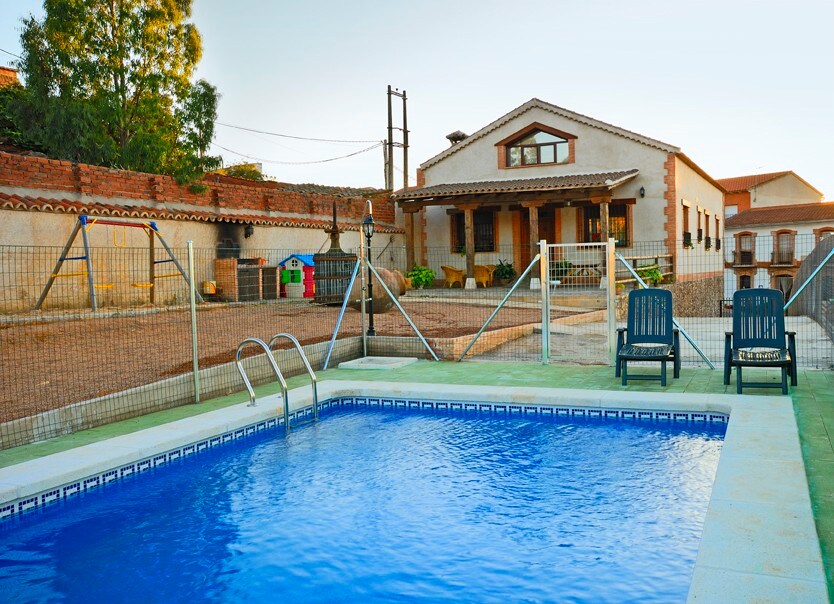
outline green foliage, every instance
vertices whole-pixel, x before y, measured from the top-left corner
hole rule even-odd
[[[19,67],[26,80],[26,92],[12,105],[13,118],[22,135],[44,149],[48,155],[69,160],[176,176],[181,182],[192,181],[219,164],[219,159],[205,155],[212,137],[218,96],[215,89],[205,82],[190,83],[201,54],[200,35],[189,21],[192,0],[44,0],[45,17],[40,21],[31,16],[23,20],[21,39],[23,51]]]
[[[651,285],[659,285],[663,280],[663,276],[656,264],[655,266],[648,267],[641,269],[640,268],[636,269],[638,273],[644,281]]]
[[[414,266],[411,271],[408,272],[407,277],[411,279],[412,288],[421,289],[426,286],[433,284],[436,275],[435,271],[424,266]]]
[[[553,268],[555,272],[555,276],[558,278],[563,278],[568,276],[572,268],[572,264],[566,260],[559,261],[561,262],[554,263]]]
[[[493,274],[494,278],[511,280],[516,277],[516,271],[511,263],[504,260],[499,259],[498,264]]]
[[[264,181],[264,175],[251,163],[231,165],[219,171],[225,175],[257,181]]]

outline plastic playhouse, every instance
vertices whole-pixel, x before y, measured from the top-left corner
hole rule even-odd
[[[289,298],[314,298],[315,290],[314,276],[315,266],[312,254],[292,254],[279,263],[281,269],[281,296]]]

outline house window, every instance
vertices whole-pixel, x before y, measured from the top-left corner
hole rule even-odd
[[[473,215],[475,248],[474,252],[490,252],[495,251],[495,213],[487,211],[475,211]],[[453,239],[452,244],[452,251],[456,253],[464,253],[466,240],[465,233],[465,215],[462,213],[451,214]]]
[[[615,239],[617,246],[628,246],[628,205],[609,205],[609,235]],[[583,242],[601,242],[600,215],[600,205],[592,205],[584,208],[583,229]]]
[[[526,135],[507,146],[507,166],[512,167],[542,164],[558,164],[567,162],[569,155],[569,144],[567,139],[542,131],[537,131]]]
[[[783,293],[784,300],[787,301],[790,297],[793,287],[793,277],[789,275],[777,275],[774,280],[775,280],[775,287]]]
[[[816,242],[817,244],[827,237],[834,236],[834,229],[826,228],[822,228],[817,233]]]
[[[702,221],[701,223],[702,215],[701,208],[697,208],[697,240],[699,244],[703,239],[704,234],[702,228]]]
[[[689,205],[683,205],[682,210],[682,223],[683,227],[682,231],[684,246],[691,246],[691,234],[689,222]]]
[[[715,230],[714,235],[716,242],[716,251],[719,251],[721,247],[721,239],[720,226],[719,217],[715,215]]]
[[[741,275],[739,278],[739,289],[748,289],[752,287],[752,277],[749,275]]]
[[[749,234],[743,234],[738,236],[738,242],[735,261],[735,265],[746,266],[750,266],[754,264],[754,237]]]
[[[794,237],[793,233],[787,232],[781,232],[776,234],[776,237],[774,243],[774,254],[773,263],[782,265],[787,264],[793,264],[794,260]]]

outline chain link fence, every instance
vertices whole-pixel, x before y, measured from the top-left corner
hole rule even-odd
[[[187,281],[172,268],[164,249],[116,247],[90,249],[96,311],[91,309],[86,260],[66,261],[38,311],[33,310],[63,250],[58,247],[0,246],[0,439],[2,449],[194,401],[192,341]],[[389,243],[370,249],[371,262],[400,294],[400,305],[440,358],[449,360],[490,361],[542,362],[542,286],[550,296],[549,341],[550,362],[608,363],[606,261],[595,246],[550,247],[547,282],[541,283],[535,248],[506,246],[475,254],[474,288],[467,288],[466,258],[457,248],[424,248],[409,267],[405,250]],[[316,303],[312,262],[316,250],[263,249],[255,250],[216,247],[194,249],[195,284],[204,301],[197,305],[196,324],[202,400],[244,389],[233,362],[238,345],[247,336],[267,341],[278,332],[290,332],[304,345],[314,369],[321,369],[339,315],[340,305]],[[738,253],[734,237],[723,241],[689,241],[642,243],[617,250],[645,282],[672,290],[676,318],[716,367],[723,363],[724,332],[731,330],[732,292],[741,287],[777,287],[789,297],[826,255],[816,241],[796,236],[793,256],[784,244],[759,235],[753,255]],[[831,263],[791,306],[787,328],[797,331],[798,359],[801,368],[834,368],[834,292]],[[374,289],[374,338],[369,338],[368,354],[430,357],[407,320],[376,283]],[[359,282],[340,327],[330,366],[362,355],[362,318],[358,311]],[[639,285],[623,263],[615,262],[617,324],[624,327],[628,290]],[[273,379],[264,355],[254,347],[243,351],[254,384]],[[290,350],[278,362],[288,376],[303,372],[301,360]],[[706,364],[691,345],[683,343],[683,365],[697,366]],[[490,324],[471,349],[466,349],[489,318]],[[171,251],[187,267],[186,248]],[[81,246],[66,253],[71,259],[85,256]]]

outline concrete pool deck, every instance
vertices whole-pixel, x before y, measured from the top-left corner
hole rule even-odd
[[[740,468],[720,462],[714,498],[716,505],[711,502],[693,582],[693,601],[734,598],[741,593],[716,588],[721,584],[775,601],[825,601],[825,586],[803,574],[814,566],[805,556],[780,568],[768,568],[757,553],[763,551],[757,535],[777,534],[787,547],[792,542],[819,538],[831,581],[830,561],[834,539],[834,457],[830,436],[834,431],[834,373],[806,371],[800,373],[798,387],[792,390],[792,398],[741,396],[725,442],[725,451],[738,446],[747,447],[747,460],[757,462]],[[663,400],[675,402],[672,393],[725,394],[720,371],[684,369],[680,380],[671,380],[667,388],[645,382],[623,388],[614,379],[608,367],[579,367],[526,365],[495,363],[419,363],[399,369],[358,372],[336,370],[319,373],[320,381],[362,380],[368,387],[377,382],[409,382],[408,388],[431,392],[435,384],[471,384],[494,386],[483,392],[506,398],[499,387],[559,387],[585,391],[576,395],[588,402],[606,400],[637,404],[646,398],[643,393],[665,393]],[[0,465],[6,466],[86,444],[227,407],[246,400],[243,394],[175,409],[36,444],[0,452]],[[744,428],[743,422],[768,415],[774,424],[767,430]],[[792,434],[788,424],[792,414],[799,429],[792,451],[779,443]],[[736,533],[726,523],[742,509],[748,522],[736,524]],[[814,517],[799,523],[796,514],[804,505],[809,513],[813,504]],[[258,397],[275,393],[274,385],[259,388]],[[733,547],[746,542],[756,546],[747,549],[747,556]],[[293,378],[291,387],[305,384],[305,377]],[[796,489],[804,490],[805,500],[796,499]],[[758,394],[771,394],[778,391],[749,390]],[[752,536],[749,529],[758,525],[762,529]],[[810,489],[810,501],[805,481],[806,474]],[[463,388],[461,394],[475,391],[471,388]],[[169,435],[178,429],[169,425]],[[775,479],[781,487],[774,490]]]

